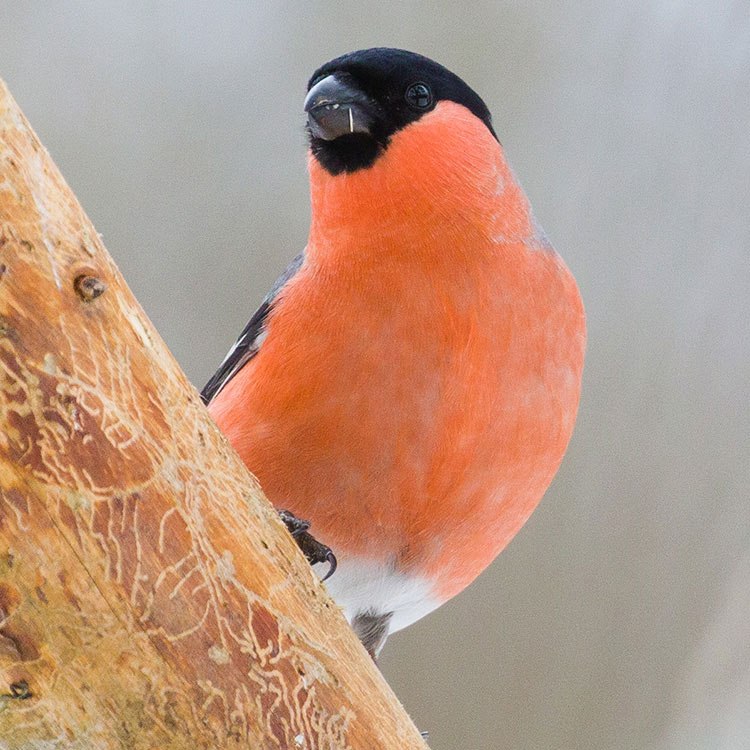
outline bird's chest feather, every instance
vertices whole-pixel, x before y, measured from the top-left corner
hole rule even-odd
[[[508,270],[499,259],[460,269],[442,261],[433,264],[394,262],[358,269],[359,283],[350,283],[343,271],[328,275],[313,267],[303,268],[281,300],[260,353],[230,383],[246,410],[236,429],[225,421],[223,428],[274,504],[314,521],[316,534],[325,542],[363,558],[387,559],[398,568],[439,566],[449,550],[471,540],[467,578],[494,556],[528,516],[556,470],[572,427],[578,396],[582,342],[569,302],[569,278],[551,252]]]

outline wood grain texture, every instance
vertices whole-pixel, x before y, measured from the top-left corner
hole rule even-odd
[[[85,214],[4,86],[0,83],[0,748],[274,748],[356,750],[425,748],[423,741],[244,467],[218,431],[194,391],[132,295]]]

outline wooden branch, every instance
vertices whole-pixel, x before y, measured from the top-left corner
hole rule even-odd
[[[0,81],[0,749],[33,747],[186,749],[231,747],[357,750],[425,748],[421,738],[237,456],[217,430],[198,397],[128,289],[85,214],[4,86]]]

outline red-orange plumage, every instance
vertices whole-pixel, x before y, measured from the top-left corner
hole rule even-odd
[[[574,279],[535,226],[527,200],[505,162],[502,149],[482,122],[458,103],[442,100],[433,111],[394,134],[385,153],[369,168],[333,177],[310,157],[312,223],[304,264],[276,299],[260,352],[234,376],[210,405],[212,414],[275,505],[312,520],[316,537],[333,548],[338,556],[374,561],[432,581],[434,597],[442,601],[457,593],[482,571],[519,529],[543,495],[557,469],[571,435],[578,403],[585,342],[584,312]]]

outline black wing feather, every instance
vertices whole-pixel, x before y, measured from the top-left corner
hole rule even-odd
[[[208,404],[223,388],[231,379],[259,351],[265,321],[273,307],[273,302],[281,290],[300,268],[304,260],[304,253],[300,253],[277,280],[260,306],[252,316],[236,342],[223,361],[217,371],[206,384],[200,393],[203,404]]]

